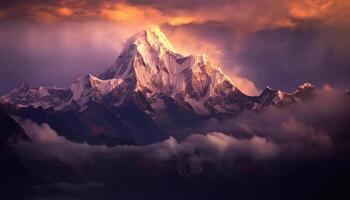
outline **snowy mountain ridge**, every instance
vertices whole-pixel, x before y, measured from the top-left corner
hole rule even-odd
[[[232,80],[217,67],[212,66],[206,55],[194,55],[184,56],[176,52],[173,46],[163,33],[156,26],[134,35],[129,40],[113,66],[97,77],[90,74],[81,77],[68,88],[56,88],[42,87],[32,88],[28,85],[23,85],[19,88],[0,98],[1,103],[13,105],[19,108],[31,107],[63,111],[72,109],[82,111],[88,108],[89,103],[93,102],[114,107],[118,107],[134,96],[139,91],[151,107],[148,111],[156,112],[166,108],[163,96],[171,97],[175,102],[189,104],[198,115],[207,115],[217,113],[226,113],[235,114],[245,109],[255,109],[270,104],[279,105],[294,102],[299,93],[288,94],[278,90],[265,89],[259,97],[248,97],[235,87]],[[311,84],[305,84],[297,90],[314,87]]]

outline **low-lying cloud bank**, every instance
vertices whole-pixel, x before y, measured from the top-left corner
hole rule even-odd
[[[230,160],[241,157],[246,157],[256,159],[264,159],[276,157],[280,152],[280,147],[272,142],[262,137],[256,136],[250,138],[240,139],[218,132],[213,132],[205,134],[192,134],[182,141],[178,141],[173,137],[158,143],[143,146],[131,145],[119,145],[112,147],[108,147],[104,145],[92,145],[72,142],[57,134],[49,125],[45,124],[39,125],[28,120],[24,120],[22,124],[32,142],[22,142],[16,145],[16,149],[24,158],[37,160],[46,159],[59,160],[71,165],[81,164],[94,161],[95,157],[108,157],[111,159],[115,159],[129,157],[138,157],[160,161],[173,160],[179,159],[186,157],[193,161],[204,162],[212,162],[226,160]]]
[[[283,149],[282,154],[295,157],[305,157],[319,155],[323,155],[334,152],[334,150],[339,150],[342,142],[348,140],[348,131],[350,128],[348,121],[350,114],[350,96],[344,94],[344,91],[333,89],[329,86],[326,86],[321,89],[314,90],[312,97],[285,107],[268,106],[264,111],[258,113],[249,111],[245,112],[233,118],[226,120],[211,119],[202,124],[197,131],[202,132],[206,130],[212,131],[216,131],[242,138],[261,137]],[[190,132],[194,130],[184,130],[179,131],[186,132]]]
[[[349,97],[338,91],[327,87],[321,90],[315,91],[313,98],[284,108],[270,107],[260,113],[246,112],[233,119],[223,121],[213,120],[207,121],[200,130],[192,130],[192,133],[206,133],[204,134],[191,134],[180,142],[173,137],[161,142],[145,146],[127,145],[121,145],[110,147],[103,145],[94,145],[75,143],[60,136],[46,124],[39,125],[27,120],[22,121],[22,125],[32,142],[23,142],[16,145],[16,149],[25,159],[57,159],[71,165],[79,165],[89,162],[93,162],[96,158],[117,159],[128,157],[148,159],[160,161],[179,160],[184,158],[196,162],[213,162],[224,161],[231,162],[238,158],[246,158],[258,160],[282,157],[305,158],[333,153],[334,141],[340,140],[348,130],[347,118],[350,112],[350,106]]]

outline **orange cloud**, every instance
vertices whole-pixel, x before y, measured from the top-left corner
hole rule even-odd
[[[295,27],[300,19],[304,19],[326,17],[330,14],[334,17],[349,12],[344,6],[350,4],[347,0],[288,0],[282,1],[278,0],[256,1],[237,1],[223,0],[220,4],[216,4],[209,1],[203,0],[203,2],[187,2],[184,0],[179,0],[180,3],[173,1],[163,1],[157,5],[144,2],[130,3],[126,0],[114,1],[86,1],[80,0],[72,1],[68,0],[51,3],[35,3],[23,0],[21,3],[14,3],[5,10],[0,10],[0,18],[17,17],[30,18],[42,22],[54,22],[64,20],[77,19],[82,20],[101,19],[113,21],[119,23],[144,26],[153,25],[159,25],[165,23],[173,25],[179,25],[193,23],[202,23],[208,21],[215,21],[226,22],[237,29],[235,30],[243,33],[252,32],[263,29],[284,27],[291,28]],[[192,6],[179,6],[188,4]]]
[[[124,3],[121,3],[117,4],[110,5],[106,8],[102,8],[100,11],[102,17],[106,18],[106,19],[118,22],[126,23],[130,23],[132,24],[136,23],[145,24],[143,23],[150,24],[157,23],[162,20],[162,16],[161,12],[153,8],[144,6],[140,7],[132,6]]]
[[[57,9],[58,14],[59,14],[66,17],[68,16],[72,16],[74,14],[73,10],[67,7],[62,7]]]
[[[291,2],[288,6],[290,15],[296,18],[307,19],[305,18],[310,18],[319,17],[323,15],[330,9],[333,4],[333,2],[331,1],[323,2],[319,0],[307,0],[305,1],[297,1]]]
[[[51,22],[55,22],[59,20],[59,17],[54,13],[50,11],[42,9],[34,9],[30,11],[33,14],[30,17],[40,22],[48,23]]]
[[[246,78],[239,76],[235,75],[231,75],[231,79],[232,79],[236,87],[240,90],[247,95],[256,96],[254,95],[259,95],[261,92],[262,91],[258,90],[254,83],[250,80]]]
[[[183,17],[170,17],[168,21],[168,23],[174,26],[179,25],[191,23],[195,21],[199,21],[194,17],[187,16]]]
[[[297,25],[296,22],[293,21],[293,20],[286,18],[280,18],[282,19],[278,19],[272,23],[271,24],[269,27],[274,28],[293,28]]]
[[[173,16],[167,15],[159,10],[149,6],[134,6],[129,4],[123,3],[117,3],[113,4],[109,4],[101,8],[99,12],[103,18],[113,21],[121,23],[132,24],[139,24],[143,26],[156,25],[164,23],[168,23],[172,25],[177,25],[186,24],[190,23],[194,21],[198,21],[196,17],[192,16],[177,15]]]
[[[191,33],[185,31],[180,29],[175,30],[177,31],[168,31],[164,30],[166,35],[173,44],[176,50],[181,53],[185,55],[196,54],[207,54],[210,59],[213,65],[218,65],[220,62],[220,58],[223,54],[223,53],[219,48],[218,46],[208,41],[204,42],[203,41],[202,39],[194,37]]]

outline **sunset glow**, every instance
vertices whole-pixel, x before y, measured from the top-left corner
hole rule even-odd
[[[0,8],[0,199],[30,199],[137,200],[141,199],[162,200],[258,200],[327,200],[349,199],[348,184],[350,177],[350,0],[55,0],[1,0]]]

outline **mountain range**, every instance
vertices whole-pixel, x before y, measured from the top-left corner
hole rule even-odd
[[[245,111],[261,112],[267,106],[283,107],[303,100],[312,94],[314,86],[309,83],[305,83],[297,88],[294,93],[289,93],[267,87],[259,96],[249,96],[239,90],[231,79],[218,66],[213,66],[206,55],[193,55],[185,56],[177,52],[163,33],[157,27],[152,27],[135,35],[128,40],[123,50],[112,67],[97,76],[88,74],[79,78],[67,88],[45,87],[35,87],[25,84],[0,98],[1,108],[12,115],[31,120],[37,123],[47,123],[60,135],[77,142],[88,142],[94,144],[104,143],[109,145],[122,144],[148,144],[163,140],[170,136],[181,137],[173,133],[178,129],[189,127],[195,127],[196,124],[212,118],[220,119],[235,116]]]

